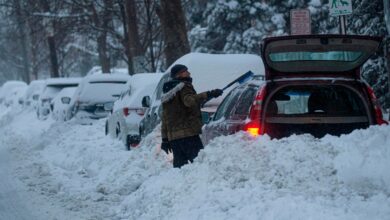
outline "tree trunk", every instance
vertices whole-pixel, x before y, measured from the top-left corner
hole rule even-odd
[[[15,0],[14,3],[15,3],[16,15],[18,25],[18,29],[21,49],[22,49],[23,69],[23,75],[22,77],[25,82],[29,83],[31,79],[30,78],[30,70],[29,72],[30,65],[28,53],[27,44],[26,24],[22,17],[22,12],[20,2],[20,0]]]
[[[129,64],[132,68],[132,72],[129,72],[130,76],[131,75],[137,72],[141,72],[142,60],[144,56],[144,54],[139,35],[138,31],[138,27],[137,22],[138,24],[137,15],[137,9],[136,5],[135,0],[127,0],[125,1],[126,7],[126,12],[128,36],[127,35],[128,41],[129,51],[128,51],[130,59],[129,60]]]
[[[122,20],[122,21],[124,36],[122,43],[123,47],[124,47],[125,53],[127,59],[128,73],[129,75],[133,75],[134,73],[132,62],[132,59],[129,46],[127,23],[127,18],[125,6],[125,3],[121,2],[119,3]]]
[[[51,68],[51,76],[52,78],[59,77],[59,69],[57,56],[56,49],[55,41],[54,36],[48,36],[47,39],[49,47],[50,54]]]
[[[102,31],[104,32],[100,34],[99,35],[97,39],[98,48],[99,60],[101,65],[102,71],[102,73],[110,73],[110,60],[107,54],[107,33],[106,31]]]
[[[180,57],[190,52],[190,48],[188,40],[184,13],[182,7],[180,0],[161,0],[161,8],[157,8],[157,13],[160,19],[162,26],[165,43],[165,47],[164,51],[166,58],[166,68],[170,65]]]
[[[54,20],[49,20],[51,21],[47,22],[48,27],[47,34],[47,38],[49,49],[49,53],[51,64],[51,77],[59,77],[59,68],[57,54],[55,41],[54,34],[55,25]],[[41,6],[45,12],[50,13],[50,6],[48,1],[46,0],[41,0],[40,2]],[[50,19],[54,19],[52,18],[47,18]]]
[[[113,2],[112,0],[104,0],[104,9],[103,14],[102,16],[97,13],[94,3],[96,2],[92,1],[90,6],[92,11],[92,18],[95,25],[98,29],[97,46],[98,53],[100,65],[101,65],[102,73],[110,73],[111,64],[110,63],[110,58],[108,54],[107,41],[107,36],[109,25],[110,22],[112,18]]]

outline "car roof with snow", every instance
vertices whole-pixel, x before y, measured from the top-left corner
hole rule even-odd
[[[8,95],[12,92],[13,88],[20,87],[27,87],[27,84],[25,82],[21,81],[12,80],[10,81],[5,82],[1,88],[0,95],[1,98],[3,98]]]
[[[28,85],[24,82],[23,81],[11,80],[12,81],[8,81],[3,84],[1,88],[5,91],[7,89],[9,89],[15,87],[23,86],[27,86]]]
[[[193,86],[198,93],[218,88],[221,89],[234,80],[245,73],[251,71],[256,75],[265,75],[263,62],[260,56],[252,54],[214,54],[194,53],[190,53],[175,61],[165,72],[169,73],[171,68],[176,64],[182,64],[187,66],[193,80]],[[223,99],[231,88],[229,88],[222,96],[211,100],[205,105],[212,106],[218,105]]]
[[[113,82],[118,81],[127,82],[131,77],[130,75],[120,74],[95,74],[93,75],[89,75],[85,77],[84,76],[83,82],[106,82],[104,81]]]
[[[151,96],[163,74],[161,73],[139,73],[132,76],[131,80],[129,80],[126,86],[130,91],[130,95],[127,95],[122,98],[118,99],[114,104],[114,109],[122,108],[124,105],[134,107],[141,107],[141,101],[144,96]]]
[[[117,74],[128,75],[128,69],[126,68],[111,68],[110,71],[111,73],[109,74]],[[91,75],[99,74],[103,74],[102,71],[101,66],[95,66],[91,68],[86,75],[88,76]]]
[[[78,77],[72,77],[68,78],[50,78],[46,79],[46,86],[57,86],[66,85],[70,85],[74,84],[75,85],[79,84],[82,78]]]
[[[162,78],[163,74],[161,73],[137,73],[139,74],[132,75],[132,77],[130,81],[128,82],[129,86],[130,86],[134,88],[141,88],[148,85],[156,83],[155,81],[157,81],[158,84],[158,81]],[[154,88],[150,89],[153,90],[154,90]]]

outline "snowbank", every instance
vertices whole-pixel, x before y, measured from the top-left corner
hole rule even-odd
[[[306,135],[293,136],[279,140],[272,140],[267,136],[253,138],[243,133],[214,139],[200,154],[193,164],[185,166],[181,169],[173,169],[163,153],[157,153],[160,139],[158,128],[142,142],[140,147],[129,152],[125,150],[120,141],[110,139],[104,135],[104,119],[90,126],[83,126],[72,122],[62,123],[51,121],[37,121],[31,112],[24,112],[20,114],[4,114],[0,119],[0,147],[9,147],[21,165],[14,172],[31,190],[39,192],[52,201],[80,216],[88,216],[84,219],[369,219],[387,219],[390,214],[390,173],[386,170],[390,165],[390,126],[374,126],[366,130],[357,130],[350,134],[339,137],[329,136],[319,139]]]

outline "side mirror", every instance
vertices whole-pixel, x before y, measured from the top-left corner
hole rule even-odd
[[[62,103],[65,104],[69,104],[71,100],[71,98],[69,97],[62,97],[61,100]]]
[[[149,96],[144,96],[142,100],[142,107],[149,108],[151,105],[151,101]]]

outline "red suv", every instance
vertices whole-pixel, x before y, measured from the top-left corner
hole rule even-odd
[[[303,36],[287,36],[266,38],[262,45],[262,56],[266,70],[265,81],[256,78],[232,90],[222,102],[208,124],[203,127],[203,140],[207,143],[216,136],[232,134],[241,130],[247,131],[253,135],[266,134],[273,138],[281,138],[296,134],[308,133],[319,138],[326,134],[337,135],[345,134],[357,129],[363,129],[376,124],[388,124],[383,118],[381,110],[373,91],[360,77],[360,68],[369,57],[376,52],[381,42],[380,37],[337,35],[307,35]]]

